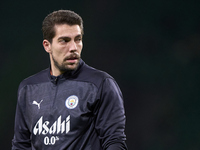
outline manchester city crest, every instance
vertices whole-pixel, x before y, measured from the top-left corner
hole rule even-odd
[[[65,102],[66,107],[70,109],[74,109],[77,105],[79,100],[77,96],[73,95],[69,97],[68,97]]]

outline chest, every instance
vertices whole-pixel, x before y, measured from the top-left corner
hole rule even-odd
[[[31,85],[27,87],[25,96],[26,104],[26,115],[28,124],[30,131],[36,134],[49,134],[52,132],[56,133],[57,131],[61,132],[61,128],[66,134],[67,130],[67,125],[70,126],[70,131],[77,130],[78,127],[83,129],[88,127],[87,126],[92,120],[93,114],[93,110],[96,104],[96,100],[97,90],[96,86],[90,83],[85,82],[69,81],[59,82],[57,85],[50,83]]]

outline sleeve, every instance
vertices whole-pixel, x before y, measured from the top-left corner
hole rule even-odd
[[[125,131],[125,122],[126,120],[125,115],[124,104],[122,94],[117,84],[114,79],[110,78],[106,78],[103,82],[100,88],[99,93],[100,103],[99,108],[96,119],[95,127],[99,135],[99,136],[103,149],[108,150],[127,150],[127,147],[125,142],[126,138]]]
[[[30,136],[30,132],[27,126],[25,118],[25,111],[26,105],[23,97],[25,97],[23,92],[22,91],[20,95],[18,91],[18,99],[16,109],[15,120],[14,133],[14,137],[12,141],[12,150],[31,150],[31,143]],[[21,96],[22,95],[24,96]]]

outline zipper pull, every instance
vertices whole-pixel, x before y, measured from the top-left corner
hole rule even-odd
[[[57,76],[54,81],[55,81],[56,85],[57,84],[58,78]]]

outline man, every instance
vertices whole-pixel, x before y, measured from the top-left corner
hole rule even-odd
[[[15,134],[12,143],[12,149],[37,150],[117,150],[122,150],[127,149],[125,142],[126,138],[124,133],[125,125],[125,117],[122,94],[116,82],[111,76],[106,73],[93,68],[85,64],[83,60],[80,58],[83,45],[82,41],[83,33],[83,22],[81,17],[73,11],[65,10],[59,10],[50,14],[44,19],[42,29],[44,38],[43,43],[44,48],[50,57],[50,67],[22,81],[19,86],[18,93],[18,98],[15,121]]]

